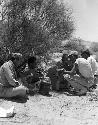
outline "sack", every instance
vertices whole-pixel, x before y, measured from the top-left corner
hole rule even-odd
[[[49,95],[49,91],[51,90],[51,82],[50,81],[42,80],[40,83],[39,93],[45,95]]]

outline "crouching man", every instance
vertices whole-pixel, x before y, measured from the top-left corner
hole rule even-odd
[[[86,57],[87,57],[88,53],[85,51],[81,53],[81,57],[77,57],[79,56],[76,54],[72,54],[70,55],[73,60],[74,64],[74,65],[71,71],[63,71],[64,75],[64,77],[74,89],[75,90],[77,95],[82,95],[86,94],[87,91],[90,91],[90,89],[94,84],[94,75],[92,71],[93,70],[90,63],[89,62]],[[60,70],[59,72],[61,72]]]

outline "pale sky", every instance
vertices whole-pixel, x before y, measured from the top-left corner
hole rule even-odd
[[[73,14],[75,19],[75,21],[77,28],[75,33],[77,37],[79,37],[85,40],[95,41],[98,42],[98,0],[64,0],[65,3],[66,1],[70,3],[69,4],[72,6],[73,10]]]
[[[85,40],[94,41],[98,42],[98,0],[63,0],[65,3],[68,2],[70,6],[71,5],[73,9],[73,14],[75,19],[75,23],[77,28],[75,34],[76,37],[79,37]],[[0,9],[1,11],[1,6]]]

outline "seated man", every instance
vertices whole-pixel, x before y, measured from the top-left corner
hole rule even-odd
[[[98,63],[94,57],[95,56],[91,55],[91,54],[88,50],[88,58],[87,59],[91,65],[93,74],[94,74],[94,79],[95,83],[94,81],[95,86],[94,84],[95,87],[97,83],[98,85]]]
[[[18,81],[16,73],[16,70],[15,69],[19,66],[22,61],[22,55],[19,53],[12,53],[10,60],[4,63],[0,68],[0,97],[6,97],[10,98],[8,97],[21,96],[25,96],[26,94],[27,89],[24,87],[20,81]]]
[[[94,57],[91,53],[89,49],[85,49],[87,50],[83,51],[81,55],[82,55],[82,58],[83,56],[86,60],[87,58],[87,60],[90,64],[92,69],[92,72],[94,76],[94,85],[92,86],[96,86],[96,84],[98,81],[98,63]]]
[[[28,76],[28,75],[32,75],[32,73],[36,71],[35,70],[37,64],[36,60],[37,60],[35,56],[29,56],[28,59],[23,63],[26,63],[24,70],[21,72],[20,73],[21,77]]]
[[[71,85],[75,90],[79,96],[80,95],[85,94],[89,89],[93,84],[94,86],[94,75],[92,71],[91,65],[90,64],[86,58],[85,55],[87,56],[86,53],[86,51],[82,53],[81,56],[83,57],[79,58],[78,59],[78,55],[72,55],[74,58],[74,65],[71,71],[65,71],[62,73],[66,74],[70,74],[68,75],[64,75],[64,77]]]
[[[40,81],[40,77],[42,77],[42,75],[43,75],[41,71],[38,70],[37,65],[37,58],[34,56],[29,56],[26,62],[26,68],[25,66],[24,70],[20,71],[19,75],[20,73],[20,77],[22,81],[27,88],[29,88],[30,93],[31,92],[35,89],[37,88],[35,88],[38,81]]]
[[[48,71],[47,76],[50,78],[51,82],[53,91],[54,90],[67,89],[67,85],[68,81],[67,83],[66,78],[65,80],[62,73],[60,74],[58,74],[57,69],[63,69],[63,67],[66,71],[70,71],[72,67],[72,65],[70,64],[73,64],[68,62],[70,62],[70,57],[69,59],[68,54],[64,53],[62,57],[61,61],[57,62],[58,63],[54,66],[48,69]]]
[[[98,65],[94,57],[92,56],[90,51],[88,50],[90,49],[86,49],[86,50],[82,52],[81,56],[86,59],[87,59],[90,64],[92,69],[92,73],[95,75],[96,74],[98,69]]]

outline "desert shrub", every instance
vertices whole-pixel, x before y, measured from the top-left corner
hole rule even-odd
[[[92,52],[98,52],[98,43],[96,42],[92,42],[90,48]]]
[[[64,48],[66,50],[75,50],[79,52],[80,52],[87,47],[85,45],[84,43],[86,42],[79,38],[73,38],[71,39],[70,39],[65,43]]]
[[[57,0],[8,0],[4,5],[3,17],[3,22],[4,22],[6,26],[4,36],[6,36],[6,40],[5,38],[4,41],[5,44],[11,51],[20,52],[25,55],[26,54],[32,52],[32,48],[36,54],[46,54],[46,52],[55,46],[55,47],[60,45],[60,41],[70,38],[75,28],[74,26],[74,22],[72,18],[72,9],[66,6],[61,2],[60,2]]]

